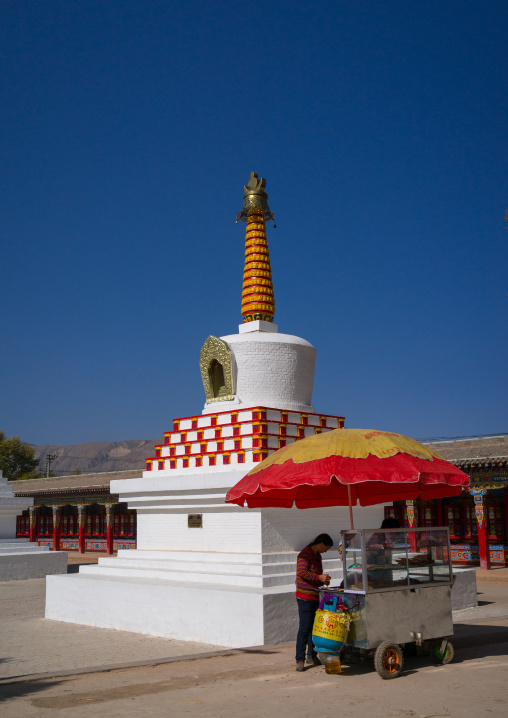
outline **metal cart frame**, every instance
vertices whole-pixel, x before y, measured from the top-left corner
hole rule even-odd
[[[404,659],[403,648],[413,644],[426,648],[436,663],[449,663],[453,657],[453,647],[448,639],[453,633],[451,601],[451,588],[453,584],[450,544],[448,527],[435,528],[356,530],[342,531],[342,554],[344,578],[344,587],[340,594],[345,611],[350,615],[351,621],[346,642],[341,651],[342,656],[354,654],[364,657],[373,657],[376,669],[382,678],[394,678],[401,674]],[[337,589],[328,589],[325,593],[337,594]]]

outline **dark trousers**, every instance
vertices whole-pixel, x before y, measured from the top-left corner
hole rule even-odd
[[[296,662],[305,661],[306,653],[308,657],[316,655],[312,640],[312,633],[315,615],[319,605],[318,600],[308,600],[297,598],[298,609],[299,613],[299,628],[296,643]]]

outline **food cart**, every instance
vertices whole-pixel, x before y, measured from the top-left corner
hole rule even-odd
[[[427,650],[435,663],[448,664],[454,656],[453,646],[448,639],[453,633],[451,601],[451,589],[453,579],[448,528],[399,529],[353,530],[342,531],[343,588],[323,590],[313,636],[316,648],[326,668],[333,658],[373,658],[375,667],[380,676],[385,679],[398,677],[402,670],[405,652],[415,645]],[[348,625],[334,644],[330,630],[339,620]],[[323,629],[319,630],[320,620]],[[336,615],[330,616],[328,610]]]

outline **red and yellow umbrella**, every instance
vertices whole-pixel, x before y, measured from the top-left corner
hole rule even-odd
[[[406,436],[390,432],[343,428],[322,433],[290,444],[273,453],[253,469],[228,492],[225,502],[253,508],[272,507],[296,507],[301,509],[331,506],[367,506],[400,500],[421,498],[425,500],[458,495],[469,485],[469,477],[430,448]]]

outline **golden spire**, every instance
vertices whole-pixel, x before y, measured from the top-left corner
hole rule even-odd
[[[257,173],[251,172],[248,185],[244,189],[244,204],[241,211],[237,216],[237,220],[247,221],[246,234],[246,246],[242,296],[242,313],[244,322],[256,320],[261,320],[272,322],[275,314],[275,305],[268,246],[266,235],[266,220],[274,220],[267,201],[267,195],[264,191],[267,182],[264,178],[258,179]]]

